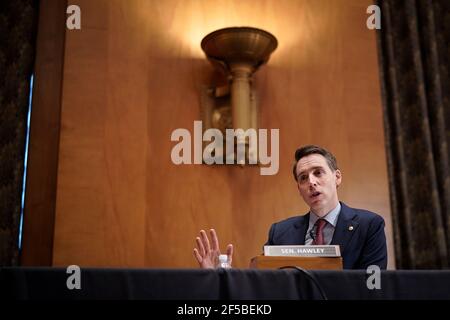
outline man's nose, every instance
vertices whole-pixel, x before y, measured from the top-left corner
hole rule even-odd
[[[316,177],[315,179],[314,175],[309,175],[308,180],[309,178],[309,185],[312,186],[316,186],[317,182]]]

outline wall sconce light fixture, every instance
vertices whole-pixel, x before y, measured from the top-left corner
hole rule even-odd
[[[257,130],[257,109],[255,95],[251,88],[252,76],[258,69],[262,65],[268,61],[271,53],[277,48],[278,43],[276,38],[270,33],[260,29],[249,27],[231,27],[214,31],[203,38],[201,46],[209,61],[217,68],[228,76],[228,85],[221,87],[214,86],[207,87],[202,93],[202,118],[204,129],[215,128],[221,130],[224,134],[226,129],[253,129]],[[254,159],[246,163],[257,163],[257,152],[250,151],[248,138],[243,133],[236,136],[236,145],[245,144],[246,160]],[[223,156],[228,158],[229,155],[224,152]],[[234,153],[230,155],[234,158]]]

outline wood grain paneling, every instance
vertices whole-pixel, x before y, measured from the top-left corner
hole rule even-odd
[[[201,228],[217,228],[223,248],[229,241],[235,244],[234,266],[247,268],[250,258],[260,253],[272,222],[308,211],[299,196],[291,172],[293,153],[298,146],[310,143],[322,145],[334,152],[343,171],[343,182],[339,197],[350,206],[361,207],[378,212],[386,218],[391,268],[393,264],[391,229],[375,36],[375,32],[366,29],[366,9],[371,1],[290,1],[266,0],[256,1],[180,0],[158,1],[132,0],[77,0],[82,12],[82,31],[67,31],[56,212],[55,239],[53,261],[55,265],[75,264],[97,266],[196,267],[192,253],[195,237]],[[200,52],[200,41],[203,36],[220,27],[248,25],[268,30],[278,38],[279,46],[267,65],[257,72],[254,83],[260,103],[260,128],[280,128],[280,170],[276,176],[261,176],[257,167],[188,165],[175,166],[169,156],[174,143],[169,140],[172,130],[186,128],[193,132],[193,120],[199,120],[200,87],[208,83],[214,71]]]

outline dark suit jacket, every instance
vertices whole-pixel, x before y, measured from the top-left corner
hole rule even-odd
[[[387,265],[387,254],[386,239],[384,229],[385,224],[382,217],[372,212],[364,210],[351,208],[341,202],[341,209],[331,243],[331,245],[340,245],[344,269],[365,269],[370,265],[377,265],[382,269],[386,269]],[[293,217],[273,224],[270,229],[269,233],[269,237],[266,245],[304,245],[306,233],[309,225],[309,219],[310,213],[305,215]],[[348,229],[353,225],[353,230]]]

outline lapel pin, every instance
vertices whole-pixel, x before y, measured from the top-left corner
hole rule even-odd
[[[351,225],[352,226],[349,226],[348,230],[351,231],[355,228]]]

